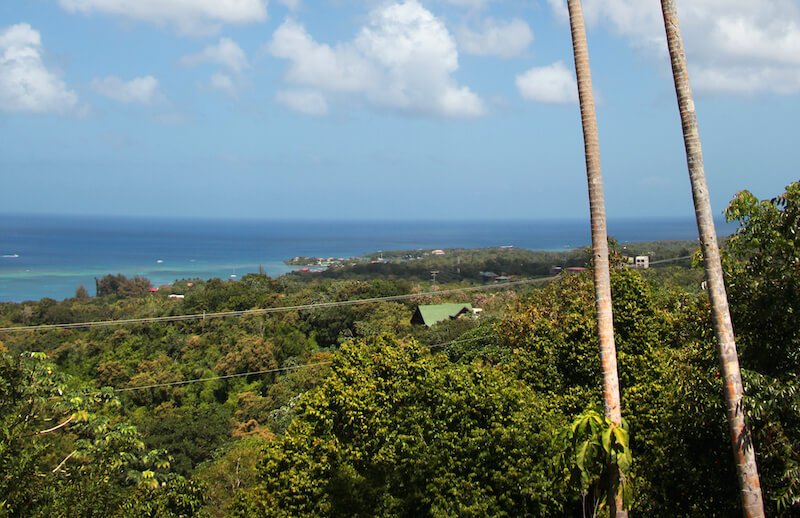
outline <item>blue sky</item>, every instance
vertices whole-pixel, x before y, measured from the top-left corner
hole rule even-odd
[[[587,218],[588,212],[581,132],[568,27],[562,0],[317,1],[303,0],[4,0],[0,7],[0,212],[241,218],[500,219]],[[796,0],[684,0],[679,2],[698,108],[712,200],[719,214],[735,191],[746,188],[764,198],[775,194],[798,176],[797,133],[789,124],[800,112],[800,3]],[[676,106],[656,0],[584,0],[598,109],[608,214],[610,218],[691,217],[693,213]]]

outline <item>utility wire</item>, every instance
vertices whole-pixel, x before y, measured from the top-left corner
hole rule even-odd
[[[282,306],[256,309],[233,311],[152,317],[70,323],[51,324],[28,326],[6,327],[0,328],[0,332],[30,332],[57,329],[64,329],[104,327],[163,322],[172,322],[258,315],[295,311],[320,309],[365,304],[386,301],[394,301],[411,299],[425,296],[446,295],[468,291],[480,291],[539,283],[548,281],[556,278],[556,276],[545,277],[518,281],[433,291],[390,296],[306,304],[302,305]]]
[[[233,311],[152,317],[70,323],[49,324],[29,326],[13,326],[0,328],[0,333],[31,332],[48,330],[119,326],[137,324],[186,321],[258,315],[295,311],[309,310],[365,304],[386,301],[393,301],[406,300],[424,296],[445,295],[456,293],[474,291],[480,291],[540,283],[555,279],[558,275],[531,279],[487,285],[476,286],[390,296],[296,305]],[[692,255],[650,262],[653,265],[690,259]]]
[[[660,264],[664,263],[673,262],[681,260],[691,259],[693,256],[689,255],[691,256],[685,256],[673,258],[654,261],[649,262],[650,265]]]
[[[324,361],[306,364],[241,373],[200,378],[179,381],[127,387],[114,389],[115,392],[123,392],[185,385],[189,384],[212,381],[273,373],[292,371],[312,367],[332,364],[334,361]],[[486,337],[474,337],[467,339],[450,341],[429,346],[427,347],[432,350],[438,348],[446,347],[454,344],[467,343],[483,339]]]
[[[301,365],[255,371],[245,373],[241,373],[178,381],[138,386],[134,386],[114,389],[115,392],[122,392],[147,389],[176,386],[211,381],[266,374],[291,371],[316,366],[327,365],[332,363],[332,361],[325,361],[323,362],[318,362]]]

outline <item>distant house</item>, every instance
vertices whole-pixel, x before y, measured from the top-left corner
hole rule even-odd
[[[649,256],[644,255],[646,256],[636,256],[635,259],[635,267],[645,269],[649,268]]]
[[[433,255],[441,256],[445,255],[445,251],[443,250],[437,249],[439,250],[434,250],[430,253]]]
[[[474,311],[471,303],[445,303],[447,304],[427,305],[419,305],[412,317],[411,323],[431,327],[439,322],[454,319],[466,314],[472,315]]]

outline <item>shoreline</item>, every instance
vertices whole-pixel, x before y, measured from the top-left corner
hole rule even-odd
[[[428,264],[440,265],[455,260],[475,261],[482,256],[515,254],[545,262],[558,262],[558,257],[565,258],[581,254],[584,247],[565,249],[531,249],[507,245],[491,247],[427,249],[411,249],[376,251],[349,257],[321,257],[297,256],[285,260],[224,262],[217,264],[206,261],[174,261],[168,258],[155,260],[152,268],[140,265],[116,268],[106,268],[100,265],[77,269],[55,269],[0,272],[0,303],[19,303],[47,298],[62,300],[72,298],[81,285],[93,294],[95,279],[108,275],[122,274],[128,277],[142,276],[151,281],[154,286],[167,286],[183,280],[196,280],[205,281],[215,278],[226,280],[238,280],[246,275],[258,273],[260,268],[273,279],[288,275],[308,274],[328,276],[349,268],[360,269],[359,275],[396,275],[396,271],[383,273],[379,269],[420,268]],[[619,249],[647,245],[680,247],[697,246],[692,240],[658,240],[620,243]],[[327,272],[333,268],[338,272]]]

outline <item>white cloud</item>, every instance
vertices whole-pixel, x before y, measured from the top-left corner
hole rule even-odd
[[[578,101],[578,94],[577,85],[573,75],[563,62],[559,61],[548,66],[532,68],[516,77],[516,85],[519,92],[524,99],[538,102],[559,104],[560,103],[574,103]]]
[[[235,80],[229,75],[222,73],[214,73],[209,80],[209,86],[213,89],[219,91],[232,98],[238,98],[238,88]]]
[[[231,73],[225,73],[218,71],[210,77],[208,84],[212,89],[222,92],[232,98],[237,98],[243,80],[242,75],[243,71],[249,67],[247,56],[238,44],[230,38],[223,37],[215,44],[209,45],[199,52],[181,57],[181,63],[185,66],[195,66],[201,64],[213,64],[229,71]]]
[[[290,61],[284,78],[288,82],[312,88],[318,91],[359,97],[372,105],[404,112],[452,117],[472,117],[482,115],[485,110],[483,101],[467,87],[458,85],[452,75],[458,68],[458,54],[455,41],[442,22],[415,0],[410,0],[403,3],[387,5],[372,12],[367,23],[352,41],[337,44],[333,46],[316,42],[300,24],[291,20],[285,21],[275,32],[267,48],[272,55]]]
[[[728,66],[726,67],[717,67],[701,68],[695,71],[691,78],[693,83],[698,90],[721,92],[745,95],[753,95],[766,90],[783,95],[790,95],[800,93],[800,72],[784,67],[734,67]]]
[[[301,5],[301,0],[278,0],[278,3],[282,4],[284,6],[289,10],[293,12],[298,11]]]
[[[497,56],[503,58],[509,58],[523,54],[528,48],[534,39],[532,30],[526,22],[518,18],[502,21],[489,18],[484,20],[481,27],[477,30],[473,30],[467,27],[462,27],[458,32],[458,39],[462,49],[467,53],[484,56]]]
[[[200,34],[214,32],[223,24],[242,24],[262,21],[267,18],[266,0],[58,0],[60,5],[69,12],[75,12],[84,14],[99,13],[114,15],[133,20],[151,23],[162,26],[173,26],[181,33],[190,34]]]
[[[794,0],[678,0],[678,7],[693,83],[698,91],[749,94],[768,92],[783,94],[800,94],[800,3]],[[640,0],[583,0],[587,21],[591,24],[604,24],[618,34],[628,38],[634,45],[663,56],[667,53],[660,2],[644,2]],[[548,0],[559,17],[563,17],[565,0]]]
[[[152,103],[162,98],[159,92],[159,82],[154,76],[147,76],[133,79],[129,81],[125,81],[115,76],[94,79],[91,83],[91,87],[98,93],[119,102],[129,104],[133,103],[147,105]]]
[[[309,90],[289,90],[287,91],[279,91],[276,95],[276,100],[291,109],[304,114],[317,116],[327,114],[328,110],[328,105],[324,95],[317,91]]]
[[[378,80],[376,71],[370,62],[351,45],[346,44],[333,48],[327,45],[316,43],[303,26],[292,20],[286,20],[275,32],[271,41],[268,45],[268,49],[273,56],[289,60],[290,64],[286,74],[286,79],[291,82],[339,92],[357,92],[368,88]]]
[[[23,23],[0,29],[0,111],[45,113],[49,112],[64,113],[78,109],[78,98],[60,78],[46,68],[42,58],[42,46],[40,33],[27,24]]]
[[[231,72],[239,73],[248,67],[248,61],[245,53],[237,43],[229,38],[223,37],[215,44],[210,45],[206,47],[198,53],[184,56],[181,60],[181,63],[186,66],[193,66],[206,63],[219,65],[228,68]]]
[[[547,0],[556,18],[561,21],[569,21],[569,15],[566,0]]]

